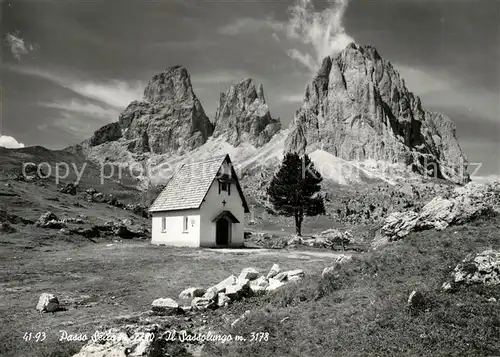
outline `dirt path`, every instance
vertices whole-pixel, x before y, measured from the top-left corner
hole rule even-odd
[[[274,256],[292,259],[324,258],[334,258],[343,255],[352,255],[357,254],[352,252],[342,253],[343,252],[321,251],[291,250],[279,249],[252,249],[247,249],[205,249],[208,251],[223,254],[242,254],[266,256]]]

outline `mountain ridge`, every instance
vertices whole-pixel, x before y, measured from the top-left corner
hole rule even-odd
[[[189,74],[183,66],[176,65],[153,77],[145,88],[143,101],[134,101],[120,114],[118,122],[109,124],[99,129],[81,146],[86,155],[97,161],[138,162],[157,162],[184,161],[183,157],[193,152],[220,154],[214,148],[242,153],[241,161],[249,162],[248,152],[258,156],[261,149],[269,154],[272,146],[277,152],[269,155],[275,158],[289,151],[313,153],[316,149],[339,158],[335,163],[353,161],[356,167],[364,167],[364,162],[378,162],[399,165],[403,171],[407,170],[423,176],[429,175],[460,184],[468,181],[467,162],[456,137],[454,123],[444,115],[423,109],[420,98],[408,90],[403,79],[389,61],[383,59],[373,45],[362,46],[352,43],[338,54],[326,57],[316,75],[306,87],[303,101],[288,129],[281,128],[280,120],[271,116],[262,85],[257,86],[252,79],[247,78],[235,83],[221,93],[214,118],[209,120],[192,87]],[[350,182],[352,178],[339,179],[339,182]],[[246,147],[250,149],[233,151],[239,147]],[[388,175],[376,170],[378,176]],[[320,153],[316,157],[329,157]]]

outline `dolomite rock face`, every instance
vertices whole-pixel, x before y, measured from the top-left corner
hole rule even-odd
[[[264,145],[282,128],[279,119],[272,118],[264,96],[263,86],[256,87],[253,79],[245,79],[237,84],[230,87],[225,93],[221,93],[214,120],[215,126],[214,137],[222,137],[229,143],[235,146],[247,141],[257,147]]]
[[[89,144],[95,146],[103,143],[120,139],[126,146],[129,151],[140,154],[144,153],[165,154],[181,154],[192,150],[204,144],[213,131],[213,126],[206,115],[200,102],[194,93],[189,74],[184,67],[178,65],[166,69],[165,71],[154,76],[148,83],[144,91],[143,101],[134,101],[120,114],[118,123],[113,123],[96,131]]]
[[[287,151],[303,152],[311,146],[321,148],[338,157],[348,160],[360,160],[373,159],[410,166],[412,170],[423,175],[432,174],[460,184],[470,181],[466,172],[467,162],[456,138],[454,124],[446,116],[424,110],[419,97],[410,92],[406,87],[404,81],[391,63],[381,58],[376,49],[370,46],[360,46],[353,43],[336,56],[325,58],[320,69],[312,81],[306,88],[302,107],[297,111],[285,146]]]

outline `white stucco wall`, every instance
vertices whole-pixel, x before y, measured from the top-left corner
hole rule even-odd
[[[184,210],[182,211],[160,212],[154,212],[152,218],[152,238],[151,243],[156,245],[163,244],[173,246],[200,247],[200,210]],[[188,218],[188,232],[183,232],[183,220],[186,215]],[[162,217],[166,217],[166,231],[162,233]]]
[[[236,246],[243,245],[244,239],[244,209],[243,204],[235,184],[231,183],[230,196],[227,192],[223,191],[219,194],[218,180],[215,179],[210,188],[201,207],[200,213],[201,217],[201,225],[200,242],[201,246],[207,247],[216,245],[216,224],[212,220],[220,213],[224,210],[228,210],[238,219],[240,223],[232,223],[231,238],[230,244]],[[221,204],[225,199],[226,205]]]

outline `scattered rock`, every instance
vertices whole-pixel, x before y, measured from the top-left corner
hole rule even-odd
[[[465,284],[470,285],[475,284],[496,285],[500,284],[500,251],[492,250],[487,250],[475,255],[471,254],[466,257],[461,263],[457,265],[452,273],[452,277],[455,284]]]
[[[464,186],[456,188],[450,193],[450,197],[445,198],[441,196],[436,197],[426,204],[419,213],[413,211],[399,212],[394,212],[387,217],[373,244],[376,247],[390,241],[398,240],[415,231],[430,229],[442,230],[451,225],[462,224],[471,221],[480,217],[498,213],[500,209],[498,205],[500,201],[500,183],[479,184],[471,182]]]
[[[268,273],[266,277],[269,279],[274,277],[281,272],[280,266],[277,264],[273,264],[273,265]]]
[[[182,291],[179,296],[180,299],[191,299],[197,297],[202,297],[205,293],[206,291],[202,288],[195,287],[191,287]]]
[[[266,289],[269,285],[268,279],[262,276],[257,279],[250,282],[250,286],[249,284],[250,289],[254,295],[259,295],[265,293]]]
[[[224,293],[219,293],[218,296],[217,301],[217,305],[218,307],[222,307],[226,306],[231,302],[231,298],[229,297]]]
[[[293,270],[285,272],[286,275],[288,280],[295,280],[304,278],[305,274],[303,270],[299,269],[295,270]]]
[[[336,267],[337,266],[328,266],[330,267],[325,267],[322,272],[322,277],[327,277],[325,276],[330,275],[335,271]]]
[[[285,272],[280,272],[282,273],[278,273],[276,276],[275,275],[273,279],[277,281],[281,282],[287,279],[287,273]]]
[[[46,293],[42,293],[37,304],[36,309],[40,312],[56,312],[59,308],[59,302],[56,296],[52,294]]]
[[[233,284],[235,285],[230,285],[226,287],[225,291],[225,295],[231,299],[233,301],[239,300],[242,296],[246,295],[247,292],[249,288],[247,286],[243,286],[238,284]]]
[[[69,183],[60,189],[61,194],[62,193],[67,194],[75,196],[77,193],[77,186],[71,183]]]
[[[103,193],[98,192],[91,195],[91,199],[89,199],[93,202],[97,202],[100,203],[104,202],[104,197]]]
[[[191,303],[191,305],[194,309],[202,311],[209,309],[213,309],[217,307],[217,299],[218,295],[215,299],[211,299],[204,297],[198,297],[193,299]]]
[[[259,275],[259,273],[256,269],[252,268],[246,268],[242,270],[239,276],[239,279],[245,279],[252,280],[256,279]]]
[[[178,303],[174,300],[170,298],[161,298],[154,300],[152,303],[152,311],[157,314],[166,315],[173,315],[178,314],[180,310],[179,307]]]
[[[442,286],[442,290],[446,292],[449,292],[453,290],[453,287],[451,283],[449,282],[444,282]]]
[[[266,292],[269,292],[274,291],[287,284],[283,281],[280,281],[274,278],[270,278],[272,279],[269,279],[269,285],[266,289]]]
[[[50,226],[54,228],[58,225],[57,222],[59,222],[59,227],[57,227],[58,229],[62,228],[62,224],[59,220],[57,216],[53,213],[49,211],[41,215],[35,224],[37,227],[48,228]]]
[[[416,311],[423,310],[425,307],[426,303],[425,298],[422,293],[419,292],[419,291],[413,290],[409,296],[407,303],[408,308],[412,311]]]
[[[61,221],[62,223],[67,224],[85,224],[85,221],[83,219],[79,218],[63,218]]]
[[[334,261],[334,265],[327,267],[325,267],[322,273],[322,277],[324,277],[333,273],[339,264],[343,264],[353,259],[351,255],[342,255],[344,254],[337,256]]]
[[[212,287],[215,291],[216,293],[225,292],[227,286],[233,285],[237,283],[237,278],[233,275],[230,276],[216,285]]]
[[[246,310],[244,314],[242,314],[239,318],[235,320],[231,323],[231,327],[234,327],[243,320],[247,318],[250,314],[251,313],[250,310]]]

